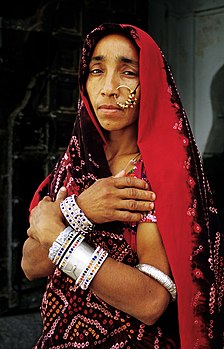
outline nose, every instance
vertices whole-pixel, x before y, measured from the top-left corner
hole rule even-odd
[[[119,85],[119,79],[113,74],[108,73],[104,78],[101,90],[101,94],[107,96],[116,96],[118,95],[118,91],[117,88]]]

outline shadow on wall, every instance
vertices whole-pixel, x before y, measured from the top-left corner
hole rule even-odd
[[[214,193],[214,197],[216,205],[218,208],[221,220],[222,225],[224,226],[224,185],[223,181],[224,149],[224,100],[223,96],[224,86],[224,64],[214,76],[211,86],[211,98],[213,113],[213,124],[209,135],[204,154],[204,162],[206,173]]]

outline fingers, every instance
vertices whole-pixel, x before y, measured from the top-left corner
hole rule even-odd
[[[143,180],[138,178],[125,176],[123,177],[119,175],[122,171],[119,174],[114,177],[113,176],[114,184],[117,188],[123,188],[130,187],[142,189],[148,190],[149,186],[147,182]]]
[[[46,196],[40,201],[51,202],[52,201],[50,197],[51,196]]]
[[[156,199],[156,194],[153,192],[151,191],[149,192],[151,196],[151,201],[155,201]]]
[[[154,207],[154,203],[149,201],[131,200],[122,200],[120,205],[120,209],[122,210],[138,212],[142,212],[140,213],[151,211]]]
[[[32,231],[30,227],[29,227],[27,231],[27,235],[30,237],[32,237]]]
[[[153,192],[146,189],[149,189],[149,184],[145,181],[141,179],[133,177],[127,177],[124,170],[120,171],[117,175],[113,177],[115,180],[115,186],[119,189],[127,189],[127,190],[123,192],[124,196],[124,198],[130,198],[140,200],[148,200],[154,202],[156,199],[156,194]]]
[[[155,193],[149,190],[149,185],[143,180],[132,177],[128,177],[125,175],[125,171],[121,171],[115,176],[99,179],[95,182],[87,189],[80,194],[77,199],[77,203],[82,210],[89,219],[96,224],[99,224],[114,221],[128,221],[132,222],[140,220],[144,212],[151,211],[154,207]]]
[[[117,188],[121,188],[120,189],[121,198],[124,200],[122,209],[134,211],[148,211],[154,209],[154,202],[156,199],[156,194],[153,192],[148,190],[148,184],[143,180],[137,178],[131,177],[117,177],[116,180],[117,184]]]
[[[67,196],[67,189],[65,187],[61,187],[58,192],[56,197],[56,201],[63,201]],[[46,196],[41,200],[47,202],[51,202],[52,200],[50,196]]]
[[[28,237],[34,239],[35,241],[35,236],[34,231],[30,226],[27,231],[27,233]]]
[[[127,176],[126,175],[126,174],[125,170],[123,170],[121,171],[114,176],[114,178],[119,178]]]
[[[65,187],[61,187],[58,192],[56,197],[56,201],[63,201],[67,196],[67,189]]]
[[[123,188],[125,189],[120,189],[120,197],[124,199],[130,199],[139,200],[155,202],[156,196],[154,192],[140,189],[136,188]]]

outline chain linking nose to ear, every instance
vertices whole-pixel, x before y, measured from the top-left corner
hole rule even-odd
[[[133,90],[129,87],[125,85],[120,85],[115,89],[118,90],[124,88],[129,90],[129,93],[127,98],[123,103],[118,101],[117,98],[118,98],[115,93],[114,96],[114,97],[116,101],[116,104],[120,107],[124,109],[127,108],[134,108],[134,105],[136,105],[137,99],[135,96],[137,88],[139,87],[140,83],[138,83],[138,84],[134,90]],[[124,95],[127,93],[123,93]]]

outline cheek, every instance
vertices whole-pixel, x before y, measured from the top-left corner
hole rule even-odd
[[[98,90],[96,84],[94,84],[94,87],[92,83],[88,83],[88,82],[87,80],[86,89],[87,93],[89,97],[89,99],[94,109],[94,105],[96,102],[98,96],[98,92],[97,92]]]
[[[92,91],[87,88],[86,89],[89,101],[94,110],[95,110],[94,104],[95,98],[93,91]]]

